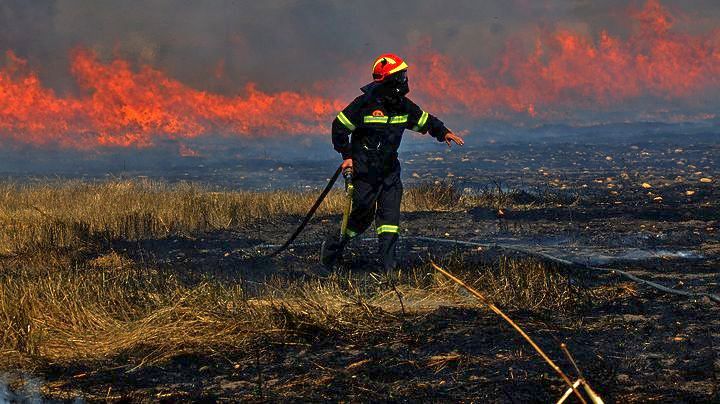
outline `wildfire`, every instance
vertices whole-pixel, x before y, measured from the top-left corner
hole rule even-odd
[[[530,55],[518,53],[511,48],[497,57],[497,65],[482,71],[466,65],[452,70],[444,67],[458,65],[447,56],[431,52],[422,55],[421,76],[432,80],[414,81],[422,97],[430,101],[433,110],[468,114],[474,117],[503,116],[509,111],[524,112],[531,116],[553,116],[560,112],[582,108],[595,109],[649,97],[664,101],[679,100],[692,104],[694,99],[716,90],[720,82],[720,30],[696,36],[671,31],[673,19],[657,0],[648,0],[643,9],[631,15],[639,26],[628,39],[623,40],[604,31],[595,39],[565,30],[559,30],[538,36],[534,50]]]
[[[6,53],[7,65],[0,72],[0,132],[17,141],[41,145],[52,144],[84,149],[100,146],[122,146],[151,147],[157,138],[180,139],[212,134],[259,136],[277,133],[292,134],[323,133],[328,125],[328,119],[342,107],[342,103],[317,96],[293,92],[267,93],[258,90],[255,84],[248,83],[243,96],[228,97],[196,90],[168,77],[160,71],[146,65],[135,73],[127,61],[116,60],[108,64],[101,64],[91,52],[79,50],[73,54],[72,70],[84,95],[78,98],[61,98],[50,89],[43,87],[36,74],[28,69],[26,63],[11,52]]]
[[[411,61],[413,97],[429,110],[438,114],[464,115],[470,118],[506,118],[519,115],[532,119],[564,116],[580,109],[605,110],[649,99],[659,102],[683,101],[683,105],[698,106],[696,99],[717,91],[720,81],[720,30],[697,35],[673,31],[673,18],[657,0],[648,0],[643,9],[631,14],[637,26],[629,37],[622,39],[604,31],[596,38],[566,30],[539,33],[531,52],[522,52],[511,46],[496,57],[497,62],[491,68],[479,69],[468,64],[463,65],[446,55],[427,49]],[[328,132],[330,120],[349,100],[315,94],[311,91],[269,93],[260,90],[255,83],[248,83],[241,95],[227,96],[194,89],[150,66],[134,67],[121,58],[105,63],[88,50],[73,50],[71,70],[81,92],[75,96],[60,96],[44,85],[30,66],[11,51],[6,52],[6,64],[0,70],[0,142],[7,140],[17,143],[87,149],[110,146],[143,148],[153,146],[161,139],[181,140],[214,134],[226,136],[263,136],[277,134],[323,134]],[[225,74],[222,60],[215,69],[215,75],[221,77]],[[195,150],[182,145],[180,154],[195,155]]]

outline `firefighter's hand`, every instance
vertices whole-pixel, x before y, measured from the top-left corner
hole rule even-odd
[[[342,164],[341,169],[343,173],[348,168],[352,170],[353,166],[353,160],[351,159],[345,159]]]
[[[459,136],[458,136],[451,132],[449,132],[445,135],[444,140],[450,148],[452,142],[455,142],[457,145],[462,146],[464,145],[464,140]]]

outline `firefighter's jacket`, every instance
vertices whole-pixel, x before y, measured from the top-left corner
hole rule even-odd
[[[335,150],[342,154],[343,159],[353,158],[353,178],[374,182],[382,180],[393,181],[400,173],[400,166],[397,152],[401,142],[404,130],[408,129],[425,134],[428,133],[439,141],[443,141],[445,136],[449,131],[439,119],[423,110],[406,97],[393,103],[385,102],[381,99],[366,93],[353,100],[332,122],[332,139]]]

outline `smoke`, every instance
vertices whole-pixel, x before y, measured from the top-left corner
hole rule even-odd
[[[596,38],[604,30],[622,37],[629,35],[635,23],[631,11],[644,8],[644,0],[628,1],[532,1],[528,0],[490,1],[457,0],[450,3],[438,0],[388,2],[379,0],[352,2],[337,0],[276,1],[268,2],[229,0],[198,2],[170,0],[124,1],[42,0],[4,0],[0,6],[0,49],[11,49],[38,69],[42,79],[54,88],[70,89],[74,80],[68,75],[69,51],[79,46],[92,50],[105,60],[119,56],[134,64],[150,64],[194,88],[235,95],[248,81],[259,82],[267,92],[297,89],[307,84],[344,76],[348,65],[362,64],[364,74],[369,58],[383,52],[406,50],[423,38],[431,38],[438,50],[453,58],[462,58],[475,66],[488,67],[511,38],[519,38],[532,45],[540,28],[568,30]],[[693,1],[691,5],[679,0],[665,0],[662,4],[676,17],[679,31],[705,32],[716,27],[720,18],[720,4],[711,0]],[[219,79],[215,76],[218,64],[223,66],[224,75]]]
[[[226,140],[327,134],[331,119],[369,78],[370,59],[381,52],[396,51],[406,56],[411,66],[411,97],[457,130],[473,129],[490,119],[530,126],[551,122],[578,124],[647,120],[674,121],[712,119],[718,106],[720,81],[720,4],[714,1],[695,1],[691,7],[677,0],[615,1],[456,1],[449,4],[440,0],[387,2],[383,1],[350,2],[325,0],[259,2],[220,0],[208,3],[162,0],[121,2],[65,0],[7,0],[0,4],[0,49],[5,49],[5,62],[0,71],[0,146],[6,149],[29,145],[78,150],[87,153],[121,147],[144,149],[169,145],[179,155],[196,156],[193,141],[218,136]]]

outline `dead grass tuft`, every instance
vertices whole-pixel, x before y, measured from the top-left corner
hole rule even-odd
[[[433,183],[423,183],[414,188],[411,188],[403,194],[403,211],[444,211],[455,210],[469,206],[470,200],[462,200],[463,195],[452,183],[445,181],[440,181]]]
[[[474,288],[482,292],[492,303],[508,309],[527,310],[537,312],[571,312],[590,298],[590,289],[581,286],[578,280],[568,271],[553,264],[528,258],[519,259],[501,256],[493,260],[476,263],[472,260],[469,261],[461,256],[456,256],[445,260],[443,266]],[[435,273],[437,281],[466,296],[464,291],[441,274]]]

